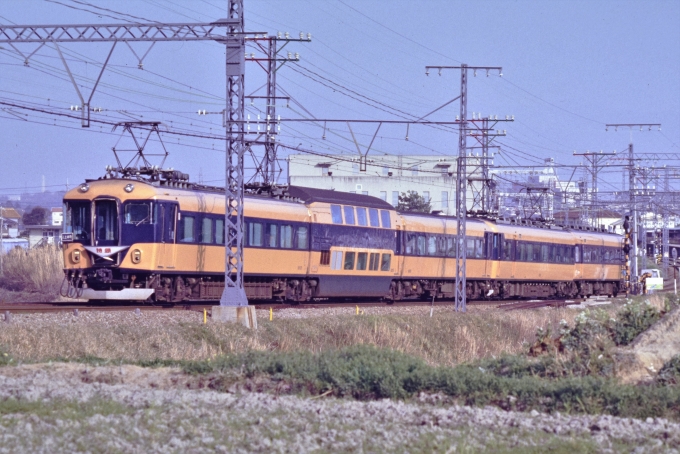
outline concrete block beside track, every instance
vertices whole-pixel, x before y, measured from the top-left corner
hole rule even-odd
[[[253,306],[236,307],[230,306],[213,306],[211,312],[211,316],[213,320],[224,323],[239,323],[249,328],[257,329],[257,320],[255,307]]]

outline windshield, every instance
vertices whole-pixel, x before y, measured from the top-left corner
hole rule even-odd
[[[88,201],[68,201],[64,203],[64,209],[65,217],[63,225],[63,233],[73,233],[73,241],[81,242],[89,244],[91,231],[91,203]]]
[[[117,205],[115,200],[95,200],[95,246],[112,246],[118,244],[118,228]]]

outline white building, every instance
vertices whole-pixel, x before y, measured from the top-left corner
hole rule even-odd
[[[368,195],[380,198],[394,206],[398,205],[398,195],[410,190],[415,191],[431,203],[432,211],[447,215],[455,215],[456,158],[444,156],[369,156],[364,170],[359,156],[338,155],[329,157],[306,154],[297,154],[288,156],[288,184],[292,185],[325,189]],[[472,195],[468,192],[468,200],[472,201]],[[468,168],[468,173],[474,169]]]

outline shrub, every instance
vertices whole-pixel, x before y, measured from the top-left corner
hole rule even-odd
[[[680,387],[620,385],[613,380],[596,376],[547,379],[538,375],[545,374],[542,363],[512,356],[454,367],[433,367],[418,359],[402,353],[368,346],[357,346],[339,350],[318,353],[302,352],[281,353],[260,351],[222,357],[212,361],[192,362],[183,363],[184,371],[196,374],[218,374],[212,383],[216,389],[226,389],[234,381],[224,378],[230,376],[265,377],[278,382],[288,383],[291,390],[302,390],[311,394],[328,393],[340,397],[352,397],[360,399],[391,398],[406,398],[422,392],[442,393],[457,402],[468,405],[494,405],[505,409],[573,412],[578,413],[606,413],[611,415],[644,418],[652,416],[680,418]]]
[[[611,336],[616,345],[628,345],[641,333],[647,329],[654,323],[661,318],[662,313],[646,301],[639,302],[629,302],[625,304],[623,308],[617,315],[617,319],[610,326]]]
[[[48,294],[58,296],[59,288],[63,280],[63,256],[60,248],[53,246],[47,246],[28,250],[16,248],[3,257],[3,274],[0,278],[0,285],[10,290]]]
[[[676,355],[669,361],[663,365],[658,374],[656,378],[656,383],[663,385],[676,385],[680,384],[680,355]]]

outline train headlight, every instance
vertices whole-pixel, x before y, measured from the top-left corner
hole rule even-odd
[[[125,192],[131,193],[134,189],[134,185],[132,184],[127,184],[124,188]]]
[[[73,250],[71,256],[72,260],[74,264],[80,263],[81,257],[81,251],[79,250]]]
[[[88,191],[89,189],[89,184],[85,183],[84,183],[80,185],[79,190],[84,193]]]
[[[137,249],[136,249],[132,251],[131,255],[131,259],[132,263],[137,264],[139,264],[141,261],[142,254],[141,250]]]

